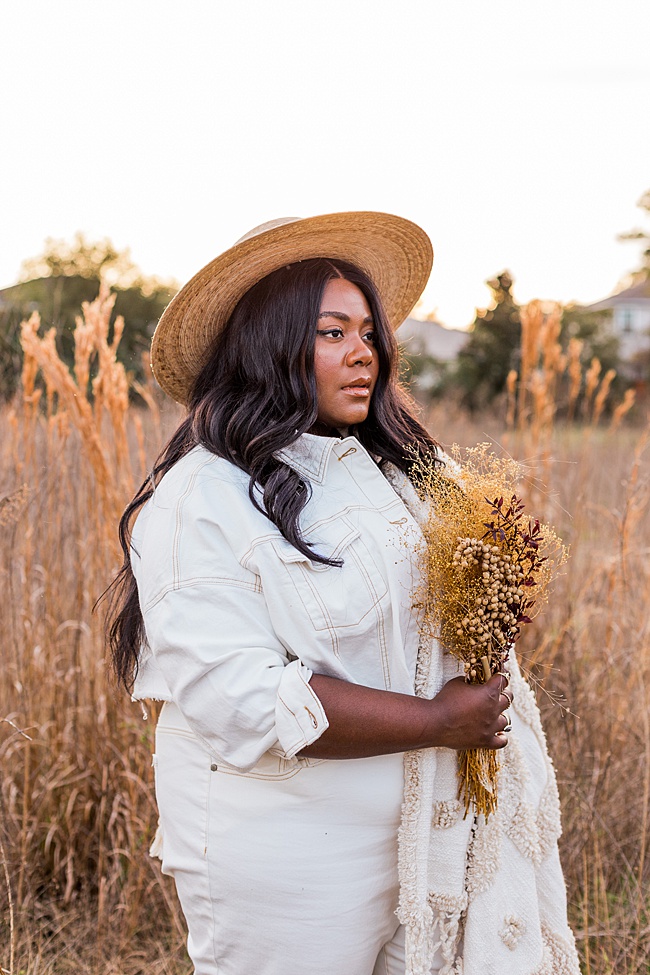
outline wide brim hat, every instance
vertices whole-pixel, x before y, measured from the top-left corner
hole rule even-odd
[[[343,260],[355,265],[369,276],[377,288],[392,328],[396,329],[409,314],[426,286],[432,265],[433,253],[429,238],[421,228],[407,219],[380,212],[346,212],[305,218],[283,218],[256,227],[197,273],[175,296],[162,314],[153,336],[151,358],[153,372],[160,386],[176,401],[186,404],[196,378],[205,364],[215,340],[244,294],[261,279],[282,266],[313,258],[330,258]]]

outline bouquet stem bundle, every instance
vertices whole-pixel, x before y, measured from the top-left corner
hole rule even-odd
[[[429,503],[429,516],[422,528],[426,543],[422,553],[425,582],[423,624],[428,634],[439,637],[445,650],[463,662],[467,682],[484,683],[502,669],[524,624],[530,623],[548,596],[550,583],[567,557],[567,550],[551,526],[524,516],[524,505],[516,490],[523,473],[521,466],[510,458],[499,458],[490,452],[490,444],[481,444],[467,451],[461,469],[455,459],[448,459],[444,466],[424,458],[415,460],[412,476],[419,494]],[[464,802],[466,816],[472,806],[487,817],[497,809],[498,752],[490,749],[473,749],[459,753],[459,796]],[[458,448],[451,452],[458,458]]]

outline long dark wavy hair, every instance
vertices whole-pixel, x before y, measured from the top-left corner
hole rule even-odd
[[[307,545],[300,531],[299,517],[309,498],[310,488],[300,475],[273,455],[316,426],[318,410],[314,364],[317,323],[324,289],[332,278],[342,277],[362,290],[373,316],[379,372],[366,420],[351,431],[380,464],[391,462],[408,475],[416,455],[435,453],[437,444],[414,416],[413,403],[398,382],[397,344],[376,288],[368,276],[351,263],[323,258],[307,260],[280,268],[257,283],[242,297],[215,343],[191,391],[187,415],[159,455],[151,472],[125,510],[119,525],[119,537],[124,556],[122,567],[108,590],[107,639],[117,680],[130,691],[137,671],[138,653],[146,635],[130,558],[131,527],[138,511],[152,496],[155,485],[187,453],[198,444],[248,473],[250,502],[265,514],[291,544],[313,561],[337,567],[342,563],[321,556]],[[262,488],[262,501],[255,496],[254,487]]]

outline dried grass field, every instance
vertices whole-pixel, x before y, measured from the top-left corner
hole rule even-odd
[[[0,702],[0,968],[15,975],[189,973],[182,920],[171,885],[147,853],[156,824],[151,757],[154,719],[112,688],[105,666],[101,615],[91,609],[119,565],[116,529],[121,510],[179,417],[173,405],[162,407],[153,387],[140,388],[130,404],[127,378],[115,359],[116,337],[108,341],[111,298],[105,294],[85,310],[78,326],[76,369],[71,375],[55,354],[53,337],[40,338],[36,319],[24,326],[25,363],[21,396],[2,411],[0,486],[0,577],[2,582]],[[639,975],[650,970],[650,865],[647,855],[650,788],[650,456],[648,416],[628,422],[624,403],[604,420],[608,376],[581,374],[575,354],[561,357],[552,320],[542,320],[534,306],[525,318],[522,375],[511,379],[507,417],[471,419],[444,406],[430,411],[428,426],[444,444],[490,440],[522,461],[530,472],[522,487],[529,509],[551,521],[571,546],[571,559],[548,606],[519,642],[520,658],[536,689],[562,793],[564,832],[561,846],[572,918],[586,974]],[[572,424],[557,423],[555,408],[561,394],[571,399],[582,404]]]

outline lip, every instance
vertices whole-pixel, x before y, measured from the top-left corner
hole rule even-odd
[[[348,393],[352,396],[358,396],[362,398],[370,396],[370,387],[373,381],[369,378],[364,379],[357,379],[353,382],[341,387],[341,391],[344,393]]]

